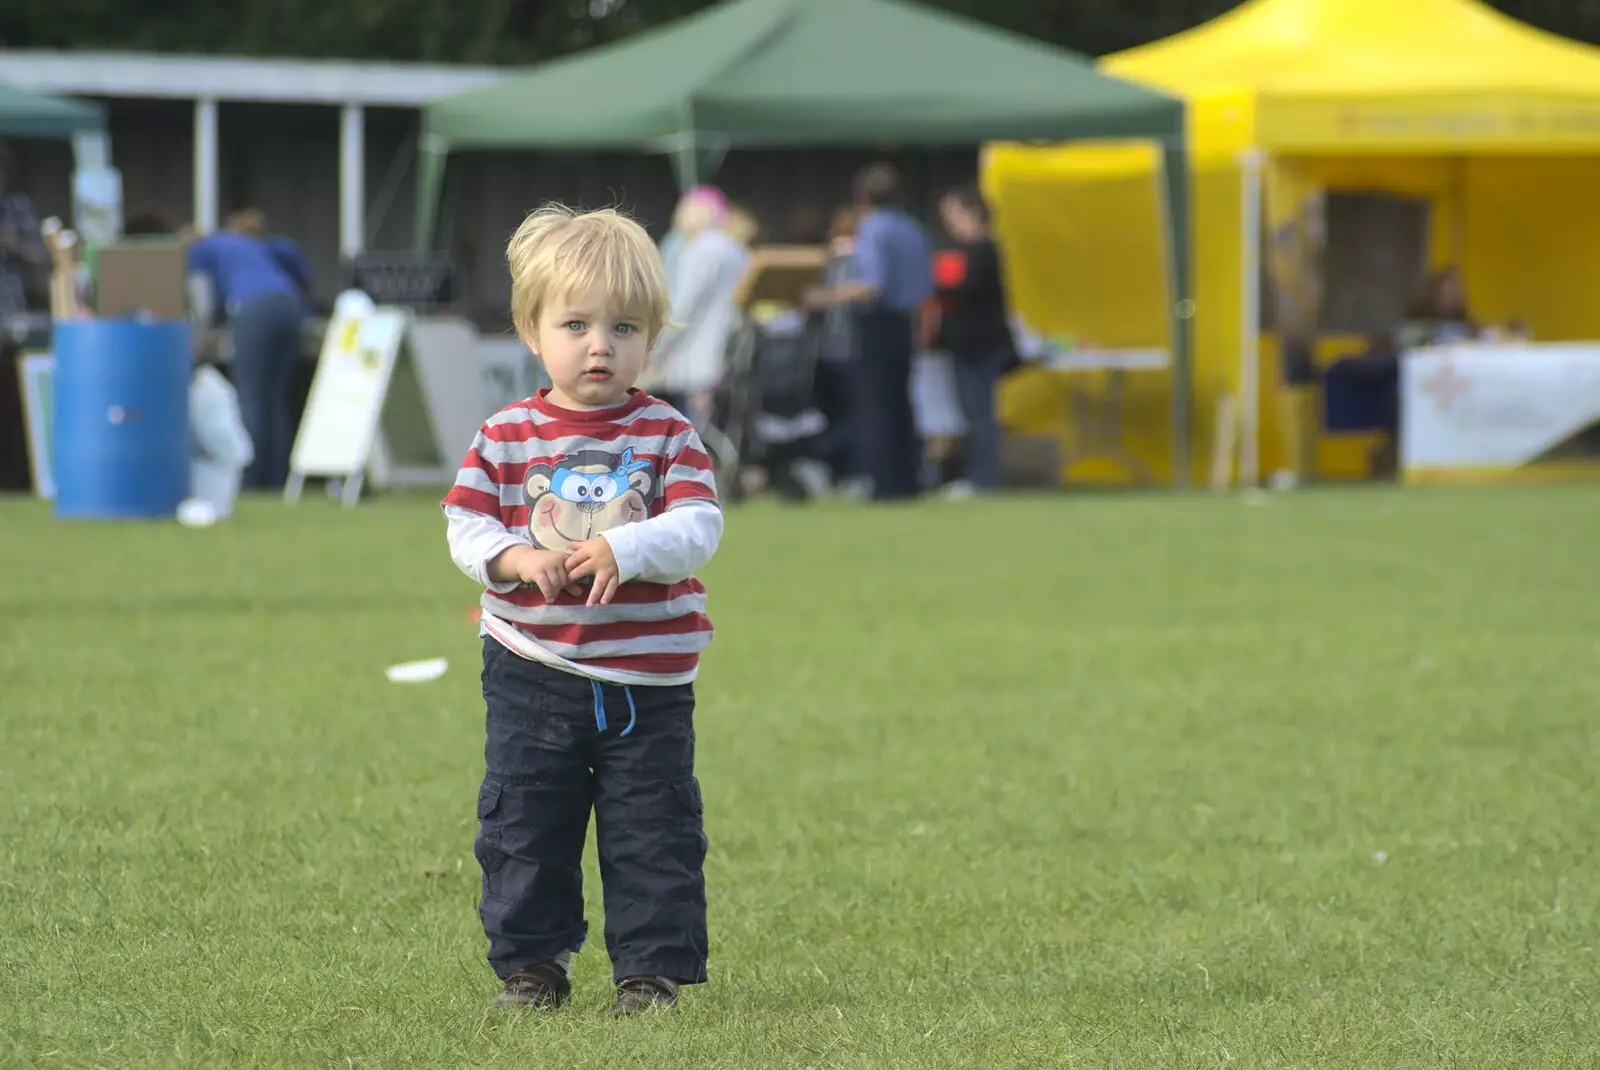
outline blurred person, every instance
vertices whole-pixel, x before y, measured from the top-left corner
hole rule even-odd
[[[41,237],[36,213],[30,197],[18,187],[16,160],[9,144],[0,141],[0,489],[24,489],[32,483],[20,380],[17,371],[17,359],[22,353],[21,338],[11,335],[12,321],[29,311],[30,296],[49,274],[49,255]]]
[[[915,424],[922,447],[921,483],[924,489],[954,488],[954,496],[961,496],[956,473],[962,464],[967,426],[956,384],[954,361],[950,353],[939,348],[942,313],[939,295],[935,295],[926,300],[915,316],[916,346],[913,357],[910,387]],[[936,256],[934,275],[937,283],[941,258]]]
[[[855,199],[861,210],[853,257],[852,278],[836,286],[819,288],[808,295],[808,304],[817,310],[845,306],[852,310],[859,345],[854,396],[859,463],[871,479],[873,500],[890,501],[916,497],[919,488],[921,455],[910,392],[912,357],[915,344],[913,317],[932,292],[931,245],[923,227],[902,209],[899,175],[891,165],[878,163],[861,170],[854,182]]]
[[[1473,340],[1481,334],[1478,324],[1468,311],[1465,288],[1460,271],[1452,266],[1432,272],[1399,332],[1398,343],[1401,350],[1431,345],[1441,345]]]
[[[812,314],[817,349],[816,386],[817,403],[829,425],[820,450],[833,472],[835,482],[851,493],[861,493],[863,488],[852,482],[862,475],[854,446],[856,435],[852,425],[854,406],[853,395],[858,341],[853,315],[847,307],[840,305]],[[853,279],[855,239],[860,217],[859,209],[854,205],[837,208],[829,223],[827,238],[827,258],[821,281],[822,288],[838,288]]]
[[[49,254],[41,236],[38,218],[31,197],[17,186],[17,162],[9,143],[0,142],[0,329],[8,321],[29,311],[29,286],[49,271]]]
[[[570,962],[586,939],[582,870],[586,829],[593,809],[618,1014],[673,1004],[682,985],[706,982],[707,948],[704,833],[700,789],[694,770],[694,682],[701,652],[713,637],[697,572],[713,558],[724,527],[711,463],[693,426],[671,406],[634,387],[653,343],[672,310],[659,253],[641,226],[611,210],[577,213],[554,204],[529,215],[508,243],[513,319],[519,336],[542,362],[552,385],[492,416],[478,433],[443,504],[452,560],[482,587],[483,691],[487,705],[486,773],[478,796],[475,853],[484,872],[480,911],[493,969],[504,984],[497,1007],[553,1008],[570,999]]]
[[[680,258],[689,236],[688,231],[702,228],[704,216],[708,211],[719,223],[729,209],[728,199],[720,189],[714,186],[703,184],[691,188],[683,193],[677,202],[669,229],[659,246],[669,290],[673,288]]]
[[[997,411],[997,385],[1017,356],[1010,328],[1008,298],[1000,254],[992,235],[988,208],[976,187],[960,187],[946,192],[938,207],[946,231],[957,244],[960,263],[938,286],[940,305],[937,349],[951,355],[956,393],[966,425],[964,449],[964,479],[947,488],[953,494],[994,491],[1001,487],[1001,431]]]
[[[245,473],[254,458],[254,445],[244,422],[236,390],[209,354],[196,360],[189,393],[189,409],[191,436],[190,499],[204,504],[209,516],[224,520],[232,515]]]
[[[704,428],[711,415],[713,395],[724,379],[727,346],[738,321],[733,297],[749,261],[749,250],[739,236],[748,233],[754,221],[742,222],[732,214],[725,199],[702,196],[689,199],[678,214],[675,229],[682,237],[675,274],[669,281],[672,326],[665,330],[650,357],[649,387],[684,411],[698,427]]]
[[[1270,477],[1274,490],[1293,490],[1316,477],[1316,439],[1321,428],[1321,378],[1316,361],[1317,323],[1321,305],[1320,274],[1310,260],[1317,254],[1305,244],[1302,227],[1284,228],[1269,262],[1273,328],[1277,332],[1279,353],[1276,401],[1285,464]]]
[[[1373,474],[1392,477],[1397,469],[1400,418],[1400,362],[1408,349],[1473,341],[1482,335],[1479,326],[1468,312],[1465,290],[1459,270],[1448,266],[1430,274],[1406,318],[1396,329],[1377,332],[1369,337],[1364,351],[1358,356],[1336,362],[1329,374],[1338,376],[1349,390],[1365,398],[1377,416],[1377,428],[1384,436],[1368,458]]]
[[[1278,340],[1277,382],[1274,394],[1285,464],[1271,475],[1271,485],[1278,490],[1290,490],[1315,477],[1315,444],[1321,427],[1321,378],[1315,359],[1318,323],[1322,314],[1324,277],[1320,262],[1326,246],[1324,199],[1319,195],[1304,202],[1293,216],[1271,229],[1261,268],[1266,283],[1270,325]]]
[[[302,355],[304,318],[310,310],[310,270],[297,246],[289,239],[268,234],[266,218],[258,209],[248,208],[229,214],[221,231],[189,242],[188,271],[206,281],[214,314],[224,319],[230,331],[232,350],[231,369],[247,429],[255,447],[255,456],[244,476],[247,488],[280,489],[286,480],[297,418],[293,409],[295,372]]]
[[[762,231],[761,224],[753,214],[742,206],[730,204],[728,208],[723,226],[727,233],[746,248],[751,248],[757,243]]]
[[[861,214],[856,206],[846,206],[837,210],[831,218],[827,238],[826,259],[821,281],[822,289],[838,289],[853,280],[856,240]],[[856,356],[858,343],[851,310],[845,305],[836,305],[819,311],[818,318],[823,327],[820,346],[822,359],[840,362],[852,362]]]
[[[1316,476],[1316,442],[1320,424],[1318,377],[1315,358],[1315,334],[1305,327],[1287,323],[1280,331],[1279,383],[1277,393],[1277,404],[1284,455],[1284,467],[1272,476],[1274,489],[1287,490],[1300,486]]]

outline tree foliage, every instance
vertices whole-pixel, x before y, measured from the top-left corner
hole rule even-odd
[[[105,49],[507,65],[527,64],[618,38],[710,6],[714,0],[404,0],[160,0],[6,0],[0,4],[0,44],[8,48]],[[1204,21],[1233,6],[1232,0],[925,0],[931,4],[1095,56],[1156,39]],[[1600,42],[1600,0],[1493,0],[1506,13],[1552,31],[1591,42]]]

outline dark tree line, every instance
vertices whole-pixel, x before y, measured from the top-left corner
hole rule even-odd
[[[11,48],[86,48],[506,65],[526,64],[627,35],[711,5],[714,0],[222,0],[3,0],[0,4],[0,46]],[[1232,0],[927,0],[931,4],[1094,56],[1156,39],[1199,23],[1233,6]],[[1493,0],[1500,10],[1546,29],[1585,41],[1600,42],[1600,0]]]

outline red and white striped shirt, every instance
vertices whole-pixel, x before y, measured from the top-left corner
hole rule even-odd
[[[694,575],[713,555],[723,529],[712,464],[694,428],[676,409],[636,389],[619,406],[581,412],[557,407],[541,394],[507,407],[482,425],[443,503],[453,560],[485,588],[482,598],[482,630],[517,654],[597,679],[622,684],[666,685],[691,681],[712,634],[704,588]],[[548,603],[536,586],[491,581],[488,563],[514,545],[561,551],[596,535],[605,537],[616,556],[621,584],[609,605],[585,606],[586,595],[563,594]]]

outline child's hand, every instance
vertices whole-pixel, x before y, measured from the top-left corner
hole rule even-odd
[[[577,543],[566,560],[566,575],[571,582],[592,575],[593,581],[586,604],[590,606],[608,604],[614,596],[620,584],[618,566],[611,546],[603,536]]]
[[[531,550],[519,555],[516,562],[517,576],[521,583],[537,586],[547,602],[554,602],[564,589],[577,593],[571,586],[567,565],[567,555],[561,551]]]

